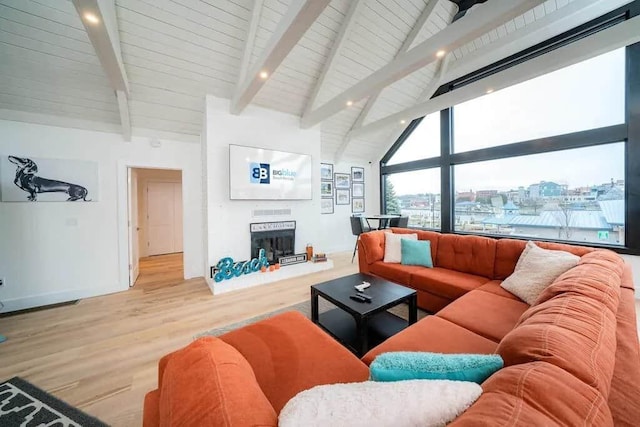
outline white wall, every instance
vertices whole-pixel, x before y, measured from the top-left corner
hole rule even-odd
[[[253,222],[296,220],[296,252],[303,252],[307,243],[312,243],[317,251],[332,252],[352,249],[355,241],[351,233],[349,218],[352,206],[335,206],[334,215],[320,215],[320,161],[320,131],[318,127],[306,130],[300,128],[298,117],[250,105],[241,115],[230,115],[229,110],[229,100],[208,96],[206,108],[206,146],[202,148],[207,160],[207,186],[206,205],[208,222],[208,265],[214,265],[221,257],[228,256],[239,260],[248,259],[250,255],[250,239],[249,224]],[[234,144],[307,154],[311,155],[313,163],[313,200],[285,201],[257,200],[247,201],[229,199],[229,144]],[[342,163],[334,166],[334,172],[350,172],[351,165],[365,167],[366,212],[378,212],[379,199],[374,198],[377,186],[377,174],[368,164]],[[252,217],[252,210],[290,208],[293,213],[289,216]]]
[[[171,168],[183,170],[183,200],[185,224],[185,274],[186,278],[202,276],[202,193],[200,145],[163,140],[160,148],[152,148],[146,138],[136,138],[130,143],[123,142],[121,135],[0,120],[0,155],[10,155],[87,160],[99,163],[100,201],[87,203],[0,203],[0,277],[6,278],[6,284],[0,288],[0,299],[5,305],[4,311],[9,311],[126,290],[128,286],[128,268],[126,166]]]

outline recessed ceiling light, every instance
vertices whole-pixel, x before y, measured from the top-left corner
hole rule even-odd
[[[350,100],[346,102],[346,106],[350,107],[351,106],[353,105],[353,101]]]
[[[439,58],[442,58],[446,53],[446,51],[442,50],[440,50],[436,52],[436,56]]]
[[[403,118],[401,121],[400,119],[400,124],[405,124],[406,122],[405,118],[404,120]]]
[[[259,77],[262,79],[267,79],[269,75],[267,71],[262,71],[259,73]]]
[[[84,14],[84,17],[86,21],[92,24],[97,24],[101,21],[100,20],[95,14],[88,12]]]
[[[494,91],[491,87],[490,89],[487,89],[486,92],[488,94],[492,93]]]

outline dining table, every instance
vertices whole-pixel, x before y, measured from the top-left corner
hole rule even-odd
[[[371,225],[370,220],[378,221],[378,225],[377,229],[379,230],[389,228],[389,224],[392,219],[399,218],[401,215],[385,214],[381,214],[377,215],[367,215],[362,217],[365,219],[370,230],[375,229]]]

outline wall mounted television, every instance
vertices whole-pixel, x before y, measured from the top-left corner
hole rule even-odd
[[[230,199],[235,200],[312,200],[312,159],[310,155],[271,150],[237,145],[229,145],[229,169]]]

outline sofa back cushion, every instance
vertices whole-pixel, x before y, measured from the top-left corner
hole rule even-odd
[[[427,240],[430,242],[432,259],[435,260],[437,253],[438,248],[438,244],[441,234],[439,232],[420,230],[404,228],[394,228],[396,227],[390,229],[397,234],[407,234],[416,233],[418,237],[418,240]]]
[[[513,273],[521,254],[525,248],[527,242],[523,240],[509,239],[499,239],[496,244],[496,250],[493,277],[494,280],[504,280]],[[582,256],[595,250],[592,248],[582,247],[559,243],[541,242],[535,241],[536,245],[544,249],[555,250],[560,250],[568,252],[578,256]]]
[[[545,362],[534,362],[505,368],[497,372],[482,384],[484,394],[468,410],[450,424],[449,427],[480,426],[613,426],[612,416],[606,399],[595,389],[585,384],[561,369]]]
[[[493,276],[494,265],[497,241],[495,239],[478,236],[468,236],[449,234],[444,234],[439,237],[437,253],[435,257],[437,267],[445,268],[490,278]]]
[[[503,357],[506,366],[538,361],[544,361],[559,367],[588,385],[597,389],[603,396],[608,397],[614,368],[616,348],[616,314],[619,301],[621,274],[616,256],[607,252],[600,254],[586,255],[579,265],[562,275],[540,295],[535,305],[525,311],[514,329],[503,338],[496,351]]]
[[[237,426],[277,426],[277,414],[261,390],[250,365],[236,349],[215,337],[200,338],[183,349],[172,354],[164,367],[160,391],[159,414],[162,425],[201,425],[226,427]]]
[[[371,264],[377,261],[383,260],[385,251],[385,233],[382,231],[371,231],[360,235],[360,240],[365,258],[367,264]]]

